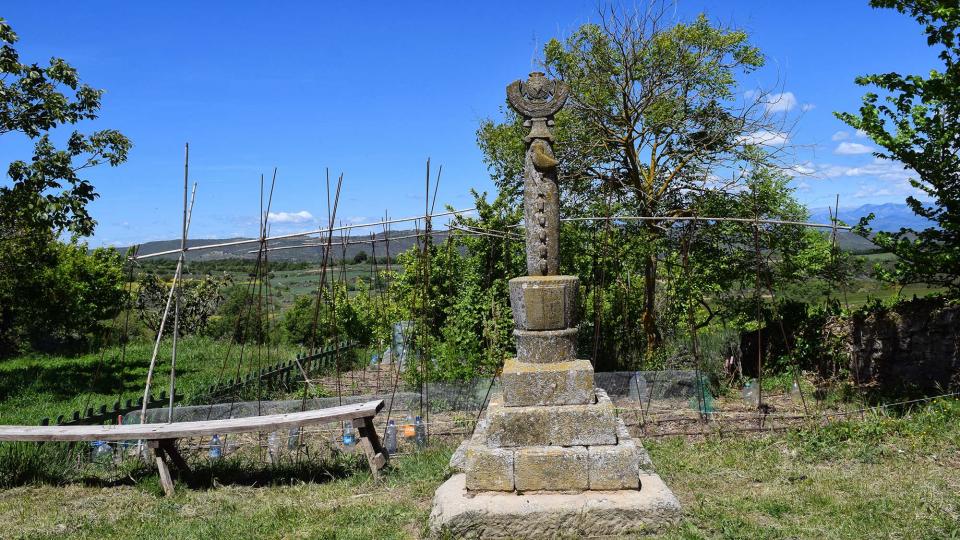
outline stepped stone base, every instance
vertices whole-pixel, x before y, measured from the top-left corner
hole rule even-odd
[[[594,372],[589,360],[575,360],[551,363],[538,363],[522,362],[512,358],[505,361],[501,377],[504,404],[509,407],[518,406],[549,405],[582,405],[593,403],[595,399],[594,388]]]
[[[495,447],[547,446],[566,446],[616,444],[616,417],[612,403],[604,391],[596,388],[597,403],[581,405],[536,406],[508,407],[503,405],[502,397],[498,394],[490,400],[487,413],[489,424],[487,432],[488,445]]]
[[[466,472],[466,486],[472,491],[545,491],[623,490],[640,488],[638,476],[655,473],[647,453],[639,441],[631,437],[619,417],[615,422],[616,442],[608,445],[578,446],[564,446],[550,445],[503,448],[490,445],[488,437],[489,424],[485,421],[479,424],[472,439],[464,442],[451,459],[450,468]]]
[[[639,477],[641,488],[636,490],[587,491],[576,493],[527,492],[523,493],[467,491],[465,474],[457,474],[442,484],[436,492],[430,517],[430,531],[433,536],[447,535],[454,538],[483,539],[523,539],[601,537],[634,537],[655,533],[678,520],[681,514],[679,502],[657,474],[644,474]]]

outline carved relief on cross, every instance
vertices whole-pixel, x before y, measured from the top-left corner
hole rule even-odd
[[[525,138],[527,145],[524,170],[524,216],[526,228],[527,273],[532,276],[557,275],[559,263],[558,253],[559,241],[559,193],[557,185],[557,162],[552,149],[553,138],[550,128],[553,124],[553,117],[563,106],[568,96],[568,88],[563,82],[547,79],[542,72],[533,72],[526,81],[515,81],[507,87],[508,100],[512,108],[525,118],[524,125],[532,129]]]

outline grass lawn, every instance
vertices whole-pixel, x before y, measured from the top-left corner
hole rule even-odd
[[[684,520],[662,534],[662,538],[957,538],[960,531],[960,401],[940,401],[900,416],[870,416],[864,421],[843,422],[782,433],[689,440],[680,438],[645,441],[655,464],[684,506]],[[181,487],[174,499],[161,498],[154,474],[143,473],[109,488],[74,483],[63,486],[26,486],[0,491],[0,538],[414,538],[424,534],[433,491],[448,475],[449,446],[440,446],[418,454],[398,458],[386,481],[378,486],[359,465],[333,467],[328,474],[312,471],[313,482],[295,481],[296,475],[274,474],[273,485],[264,485],[269,471],[246,471],[245,479],[230,481],[239,471],[200,469],[210,488],[192,490]]]
[[[109,409],[116,400],[142,398],[153,342],[140,341],[129,344],[124,362],[120,362],[121,348],[112,347],[104,351],[102,361],[100,352],[76,356],[59,356],[35,354],[0,361],[0,424],[36,424],[44,417],[55,418],[59,413],[66,416],[85,407],[107,404]],[[292,359],[299,349],[288,345],[272,346],[269,352],[254,345],[246,345],[241,365],[239,346],[207,338],[190,336],[182,339],[178,347],[177,374],[177,391],[185,396],[185,404],[210,385],[216,383],[223,368],[222,382],[226,382],[239,372],[240,376],[271,364]],[[166,338],[160,348],[152,387],[154,396],[169,388],[170,340]],[[224,367],[229,349],[230,356]]]

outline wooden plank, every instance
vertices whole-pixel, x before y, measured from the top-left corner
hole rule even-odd
[[[218,434],[260,431],[266,432],[297,427],[304,425],[351,420],[355,418],[374,417],[383,407],[385,403],[381,400],[310,411],[217,420],[152,424],[139,424],[80,426],[0,426],[0,441],[32,441],[143,440],[173,439]]]

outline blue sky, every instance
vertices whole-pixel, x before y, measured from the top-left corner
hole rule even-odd
[[[84,131],[109,127],[121,130],[136,144],[127,163],[116,169],[100,168],[90,175],[101,196],[90,208],[100,223],[92,244],[121,244],[179,237],[184,141],[191,144],[191,178],[199,184],[191,238],[256,236],[260,177],[278,167],[273,233],[314,228],[326,214],[325,169],[345,177],[339,216],[347,223],[376,219],[387,211],[394,217],[423,213],[425,159],[444,165],[438,203],[470,207],[469,188],[494,191],[474,138],[480,119],[499,115],[507,82],[526,76],[547,39],[569,35],[580,24],[596,19],[596,1],[546,2],[402,2],[330,5],[317,2],[7,2],[0,13],[22,38],[18,46],[24,61],[43,61],[54,55],[68,59],[91,86],[107,89],[100,119],[82,125]],[[873,144],[832,117],[833,110],[855,111],[865,90],[852,83],[855,75],[883,71],[923,73],[937,65],[934,52],[927,47],[919,25],[894,11],[870,9],[866,0],[779,2],[763,0],[679,0],[675,16],[686,21],[703,11],[716,21],[745,28],[768,58],[768,67],[742,80],[744,91],[761,86],[785,93],[777,105],[798,122],[789,135],[798,169],[810,175],[794,179],[799,198],[812,207],[828,206],[839,192],[842,206],[902,201],[911,189],[897,164],[877,162],[869,153]],[[30,156],[27,144],[8,135],[0,146],[0,163]]]

